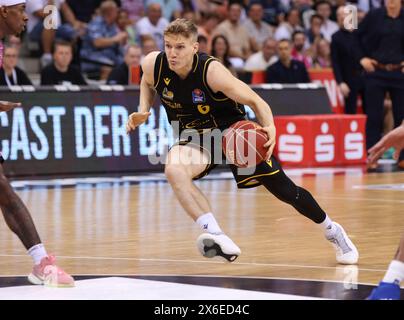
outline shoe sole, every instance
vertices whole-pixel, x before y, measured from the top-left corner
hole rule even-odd
[[[202,252],[203,256],[208,258],[221,257],[225,259],[226,261],[230,262],[234,262],[238,257],[238,255],[234,254],[228,254],[224,253],[219,245],[212,239],[205,239],[202,241],[203,245]]]
[[[30,283],[36,285],[43,285],[47,287],[58,288],[70,288],[75,287],[75,284],[58,284],[54,285],[46,284],[44,280],[42,280],[33,274],[31,272],[27,278]]]

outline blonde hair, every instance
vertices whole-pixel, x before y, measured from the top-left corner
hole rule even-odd
[[[196,42],[197,41],[198,33],[196,25],[190,20],[179,18],[172,22],[168,25],[164,32],[164,36],[171,35],[179,35],[183,36],[188,39],[191,38]]]

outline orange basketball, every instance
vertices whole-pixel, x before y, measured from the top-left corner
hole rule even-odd
[[[222,144],[223,151],[228,162],[242,168],[253,167],[264,161],[268,150],[264,145],[268,140],[267,134],[261,130],[261,126],[252,121],[243,120],[233,124],[224,132]]]

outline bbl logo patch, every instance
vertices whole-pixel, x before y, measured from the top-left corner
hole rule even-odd
[[[192,97],[193,103],[201,103],[205,102],[205,95],[203,91],[199,89],[194,89],[192,92]]]

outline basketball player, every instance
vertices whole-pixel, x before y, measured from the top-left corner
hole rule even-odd
[[[130,114],[126,128],[129,133],[148,119],[156,92],[158,93],[167,112],[170,122],[178,121],[181,134],[191,128],[199,131],[201,140],[206,133],[216,128],[224,130],[234,123],[245,119],[244,103],[252,108],[269,139],[265,146],[268,148],[267,160],[257,165],[253,174],[242,175],[234,165],[230,165],[239,188],[254,187],[261,184],[282,201],[291,205],[302,214],[317,224],[324,231],[325,237],[336,247],[336,258],[339,263],[354,264],[358,262],[358,251],[340,225],[334,222],[330,218],[320,207],[309,192],[297,186],[287,177],[276,159],[272,154],[275,144],[276,131],[270,107],[248,86],[233,76],[222,64],[212,57],[205,54],[198,53],[197,30],[193,22],[183,19],[177,19],[167,27],[164,34],[165,52],[152,52],[143,59],[142,68],[144,73],[141,81],[140,102],[139,112]],[[172,147],[168,153],[165,169],[165,174],[179,202],[191,218],[205,231],[197,240],[199,251],[206,257],[218,256],[233,262],[241,253],[240,248],[223,232],[212,213],[211,207],[207,199],[192,181],[207,175],[217,162],[212,151],[207,150],[201,145],[196,145],[189,140],[180,138],[179,142]]]
[[[400,282],[404,280],[404,233],[401,238],[399,246],[394,258],[391,262],[383,279],[379,284],[377,288],[373,290],[371,294],[368,298],[370,300],[392,299],[396,300],[400,300]],[[394,158],[398,159],[400,153],[404,148],[404,119],[401,125],[387,134],[375,145],[369,150],[369,165],[374,165],[387,149],[391,147],[395,147]]]
[[[55,257],[47,254],[45,248],[40,239],[28,210],[14,191],[5,176],[2,164],[4,160],[0,152],[0,207],[6,222],[9,227],[20,239],[34,262],[33,272],[28,276],[28,280],[34,284],[43,284],[56,287],[61,286],[74,286],[74,281],[72,277],[55,265]],[[28,19],[25,10],[25,0],[0,0],[0,68],[2,64],[3,50],[2,39],[7,35],[19,35],[24,29]],[[8,111],[20,105],[19,103],[0,101],[0,111]]]

